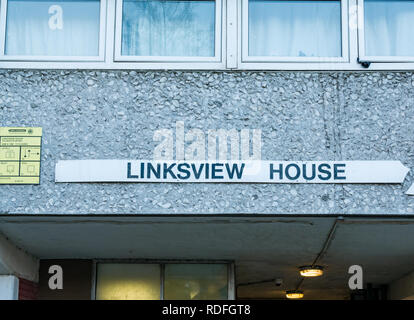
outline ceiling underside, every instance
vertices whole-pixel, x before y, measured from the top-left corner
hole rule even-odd
[[[0,231],[19,247],[42,259],[82,258],[101,259],[143,259],[166,260],[170,259],[225,260],[234,261],[236,268],[236,283],[238,287],[238,298],[284,298],[284,290],[295,289],[301,280],[296,267],[313,263],[320,254],[318,263],[326,268],[324,276],[303,281],[301,288],[309,299],[340,299],[349,297],[348,280],[350,276],[347,272],[350,265],[362,265],[364,272],[364,281],[376,284],[387,284],[414,270],[414,218],[393,218],[347,217],[339,220],[335,217],[314,217],[205,216],[41,216],[0,216]],[[284,283],[278,288],[273,282],[247,285],[243,284],[281,277]],[[336,222],[336,227],[329,241],[328,236]]]

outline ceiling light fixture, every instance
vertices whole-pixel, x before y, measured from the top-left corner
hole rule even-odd
[[[301,276],[306,277],[318,277],[323,275],[323,268],[324,267],[315,265],[313,266],[305,266],[299,267],[299,271]]]
[[[300,299],[304,297],[304,295],[303,291],[297,290],[288,290],[290,291],[286,291],[286,297],[289,299]]]

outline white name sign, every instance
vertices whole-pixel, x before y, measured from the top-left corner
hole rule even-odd
[[[220,160],[214,161],[168,161],[146,160],[65,160],[57,162],[56,169],[56,182],[132,182],[137,183],[141,182],[188,183],[323,183],[327,184],[336,183],[343,184],[356,183],[387,184],[402,183],[410,170],[399,161],[224,161]],[[414,185],[407,193],[414,192]]]

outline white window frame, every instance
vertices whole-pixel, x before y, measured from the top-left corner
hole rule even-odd
[[[17,69],[60,69],[113,70],[196,70],[228,71],[233,70],[239,71],[248,70],[271,71],[369,71],[386,70],[395,71],[414,70],[414,58],[382,57],[367,57],[363,55],[363,12],[363,0],[342,0],[341,4],[347,4],[342,6],[342,33],[348,40],[342,48],[344,53],[343,61],[333,62],[323,58],[318,58],[316,62],[310,61],[304,57],[298,57],[297,61],[291,57],[285,61],[278,61],[280,57],[264,61],[257,62],[247,61],[242,55],[242,7],[246,5],[246,0],[220,0],[221,17],[215,21],[220,23],[218,30],[220,37],[216,36],[216,51],[221,48],[219,53],[209,61],[194,57],[181,57],[172,61],[169,56],[156,59],[152,57],[146,61],[141,57],[134,61],[130,56],[120,57],[120,34],[115,34],[122,30],[121,22],[117,15],[122,14],[121,10],[116,10],[122,0],[101,0],[101,6],[99,52],[99,57],[81,57],[21,56],[13,57],[4,55],[7,4],[7,0],[0,0],[0,68]],[[245,30],[244,37],[248,35]]]
[[[364,10],[365,10],[364,6],[365,0],[358,0],[358,36],[359,46],[358,44],[359,52],[359,58],[361,61],[385,63],[395,62],[410,63],[414,63],[414,56],[367,56],[365,53],[365,17]]]
[[[99,39],[98,56],[60,56],[18,55],[5,55],[6,40],[7,10],[7,6],[8,0],[0,0],[1,9],[0,10],[0,61],[46,61],[51,62],[55,61],[68,62],[75,62],[79,61],[88,62],[97,62],[105,60],[105,44],[106,16],[107,0],[100,0],[100,18]]]
[[[341,45],[342,57],[296,57],[286,56],[288,57],[280,56],[249,56],[248,53],[248,14],[249,0],[241,0],[242,3],[240,15],[241,27],[241,35],[240,39],[241,45],[241,59],[240,63],[287,63],[301,63],[305,64],[316,63],[345,63],[349,62],[349,35],[348,0],[339,0],[341,5]]]
[[[121,54],[122,38],[122,24],[123,4],[123,0],[116,0],[115,45],[115,62],[153,62],[157,63],[162,62],[171,63],[221,63],[223,60],[223,35],[222,37],[223,29],[222,27],[223,23],[223,0],[215,0],[215,55],[211,57],[183,56],[127,56]]]

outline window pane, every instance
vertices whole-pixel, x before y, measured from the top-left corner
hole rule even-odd
[[[100,0],[80,0],[76,1],[68,0],[47,1],[39,0],[9,0],[7,10],[6,45],[6,55],[67,56],[98,56],[99,33],[100,17]]]
[[[365,27],[365,53],[369,56],[414,56],[414,1],[376,0],[365,1],[364,11],[365,19],[364,23]]]
[[[145,56],[194,56],[207,57],[215,55],[215,1],[193,1],[147,0],[123,0],[122,46],[122,55]]]
[[[249,0],[248,16],[249,40],[249,56],[278,56],[301,57],[338,57],[342,56],[341,32],[341,5],[340,1],[283,1],[261,0]]]
[[[98,264],[97,275],[96,298],[98,300],[160,300],[160,266],[156,264]]]
[[[180,300],[200,300],[217,299],[224,300],[228,299],[227,286],[227,265],[215,264],[170,264],[165,266],[165,299],[171,300],[175,299]]]

